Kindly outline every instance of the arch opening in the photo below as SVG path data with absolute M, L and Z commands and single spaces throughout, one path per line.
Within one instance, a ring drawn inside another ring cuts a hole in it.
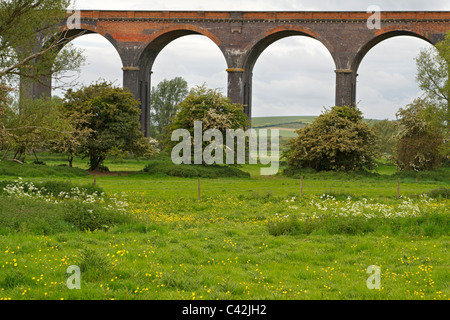
M 294 31 L 279 32 L 260 44 L 253 56 L 258 59 L 253 62 L 247 61 L 253 74 L 252 87 L 252 113 L 254 118 L 281 116 L 287 117 L 316 116 L 320 114 L 324 107 L 333 106 L 335 101 L 335 85 L 336 77 L 335 73 L 336 65 L 329 49 L 323 43 L 311 35 Z
M 121 69 L 123 65 L 122 59 L 114 45 L 104 36 L 88 30 L 74 30 L 72 34 L 67 35 L 74 38 L 67 44 L 78 50 L 82 51 L 85 60 L 79 70 L 65 72 L 61 75 L 63 83 L 61 87 L 61 79 L 52 79 L 52 95 L 62 96 L 68 88 L 78 89 L 82 86 L 88 86 L 93 83 L 99 81 L 106 81 L 110 82 L 114 85 L 120 87 L 123 85 L 123 74 Z
M 175 39 L 165 45 L 163 49 L 159 51 L 157 56 L 149 66 L 152 73 L 152 84 L 156 85 L 164 79 L 172 79 L 176 77 L 183 77 L 188 83 L 190 87 L 206 83 L 207 86 L 215 89 L 219 89 L 226 94 L 227 78 L 227 72 L 226 74 L 227 65 L 222 52 L 212 41 L 203 35 L 191 33 Z
M 398 109 L 403 107 L 412 102 L 423 93 L 417 84 L 416 80 L 417 70 L 415 59 L 419 54 L 421 50 L 432 46 L 431 41 L 414 33 L 406 32 L 393 32 L 375 39 L 360 55 L 355 67 L 358 72 L 358 87 L 356 101 L 359 107 L 364 114 L 366 118 L 385 120 L 383 119 L 395 120 Z
M 424 36 L 418 33 L 408 30 L 396 30 L 384 32 L 380 35 L 374 38 L 367 43 L 360 49 L 355 58 L 351 69 L 357 72 L 361 63 L 364 58 L 374 47 L 383 42 L 392 38 L 401 37 L 409 37 L 423 40 L 429 44 L 433 45 L 432 41 L 428 39 Z
M 221 90 L 225 95 L 227 86 L 227 65 L 223 53 L 218 46 L 218 42 L 213 40 L 208 36 L 197 30 L 185 29 L 181 29 L 164 33 L 151 42 L 142 53 L 139 62 L 139 78 L 137 84 L 137 94 L 140 98 L 142 111 L 141 118 L 141 125 L 146 136 L 149 136 L 151 131 L 151 93 L 152 87 L 156 87 L 158 83 L 164 80 L 169 80 L 179 77 L 183 78 L 188 84 L 189 88 L 199 85 L 205 84 L 211 88 Z

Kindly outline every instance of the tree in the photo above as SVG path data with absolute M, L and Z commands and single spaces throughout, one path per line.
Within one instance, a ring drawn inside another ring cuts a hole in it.
M 70 0 L 23 0 L 5 1 L 1 0 L 0 5 L 0 81 L 7 83 L 17 83 L 19 76 L 22 80 L 26 79 L 30 82 L 38 82 L 44 85 L 52 85 L 47 81 L 51 76 L 58 77 L 67 71 L 77 70 L 84 61 L 81 51 L 73 48 L 69 43 L 74 37 L 69 35 L 69 30 L 61 32 L 61 24 L 68 16 L 66 11 L 70 4 Z
M 68 90 L 65 97 L 65 102 L 63 106 L 66 116 L 76 119 L 75 124 L 76 130 L 91 130 L 89 136 L 80 143 L 82 144 L 76 153 L 85 158 L 89 158 L 89 162 L 90 170 L 94 171 L 99 169 L 106 158 L 113 153 L 131 153 L 137 156 L 149 156 L 154 152 L 149 143 L 140 130 L 140 123 L 139 119 L 140 115 L 139 102 L 135 99 L 133 94 L 127 90 L 113 86 L 109 83 L 105 82 L 99 82 L 87 87 L 82 87 L 79 91 Z
M 83 147 L 87 144 L 91 134 L 93 131 L 86 122 L 83 116 L 80 115 L 76 112 L 69 112 L 61 106 L 59 110 L 61 112 L 63 119 L 67 124 L 70 128 L 70 132 L 63 135 L 59 135 L 51 144 L 49 149 L 55 152 L 67 154 L 67 159 L 69 163 L 69 167 L 73 167 L 73 163 L 74 157 L 78 154 L 82 153 Z
M 73 71 L 78 69 L 84 61 L 81 51 L 73 48 L 69 43 L 74 37 L 70 36 L 70 30 L 62 31 L 63 23 L 68 16 L 66 11 L 71 2 L 67 0 L 22 0 L 6 1 L 0 0 L 0 94 L 2 102 L 0 104 L 0 137 L 2 148 L 6 150 L 3 159 L 11 148 L 16 151 L 14 159 L 25 159 L 27 151 L 42 147 L 54 138 L 63 136 L 66 132 L 65 122 L 59 116 L 55 102 L 49 97 L 34 100 L 28 93 L 29 86 L 34 83 L 51 86 L 51 76 L 60 80 L 65 71 Z M 7 96 L 5 89 L 9 87 Z M 16 98 L 20 95 L 20 100 Z
M 443 145 L 444 137 L 441 129 L 440 118 L 438 110 L 439 108 L 432 104 L 427 104 L 427 101 L 423 99 L 417 99 L 405 108 L 400 109 L 397 114 L 400 126 L 400 130 L 396 150 L 396 160 L 398 168 L 405 171 L 420 171 L 431 170 L 439 168 L 442 159 L 441 152 Z
M 173 118 L 167 130 L 169 134 L 166 138 L 166 145 L 170 150 L 175 146 L 176 142 L 171 141 L 171 133 L 177 129 L 184 129 L 189 131 L 192 137 L 194 135 L 194 125 L 196 121 L 201 121 L 203 132 L 212 129 L 219 130 L 224 136 L 227 129 L 243 129 L 249 125 L 249 121 L 244 112 L 243 105 L 232 103 L 230 99 L 222 94 L 219 90 L 211 89 L 204 86 L 198 86 L 192 89 L 184 101 L 179 104 L 179 111 Z M 192 139 L 192 145 L 194 145 L 194 139 Z
M 170 120 L 175 116 L 178 110 L 178 106 L 186 97 L 189 93 L 187 83 L 182 77 L 178 77 L 171 80 L 164 80 L 158 84 L 156 88 L 152 87 L 151 98 L 151 111 L 150 116 L 152 125 L 150 135 L 157 140 L 161 140 L 166 133 L 165 128 L 170 124 Z
M 288 149 L 285 155 L 287 161 L 288 169 L 295 170 L 301 168 L 311 168 L 317 171 L 354 171 L 366 169 L 371 169 L 375 167 L 375 159 L 378 154 L 376 150 L 377 142 L 377 136 L 373 128 L 363 121 L 362 112 L 355 107 L 350 107 L 346 106 L 340 107 L 337 106 L 330 109 L 326 109 L 313 123 L 297 131 L 298 137 L 291 140 L 288 144 Z
M 17 101 L 10 103 L 6 110 L 3 120 L 3 130 L 5 133 L 4 138 L 7 150 L 14 150 L 14 155 L 13 160 L 25 161 L 27 152 L 33 151 L 38 162 L 39 160 L 34 150 L 40 150 L 45 149 L 52 145 L 55 140 L 62 138 L 69 134 L 70 127 L 65 119 L 64 120 L 59 109 L 61 101 L 57 99 L 42 98 L 39 99 L 23 101 L 19 104 Z
M 397 123 L 395 121 L 385 120 L 380 121 L 376 121 L 373 125 L 373 129 L 374 128 L 378 136 L 378 150 L 380 154 L 393 155 L 396 143 L 396 139 L 397 135 L 398 127 Z
M 450 124 L 450 83 L 449 79 L 450 73 L 450 31 L 446 36 L 444 40 L 436 44 L 436 46 L 429 49 L 422 50 L 416 59 L 417 69 L 417 81 L 420 87 L 424 92 L 424 97 L 421 101 L 426 103 L 427 106 L 433 105 L 433 108 L 428 107 L 421 111 L 421 115 L 428 110 L 439 116 L 434 119 L 434 123 L 439 125 L 442 134 L 444 138 L 440 150 L 445 162 L 450 160 L 450 148 L 449 144 L 450 134 L 449 130 Z M 432 117 L 433 115 L 428 115 Z
M 437 106 L 445 111 L 444 116 L 446 117 L 445 121 L 449 121 L 450 88 L 449 76 L 450 64 L 450 31 L 444 39 L 435 46 L 428 49 L 423 49 L 416 59 L 417 69 L 417 74 L 416 79 L 420 87 L 424 92 L 426 97 Z

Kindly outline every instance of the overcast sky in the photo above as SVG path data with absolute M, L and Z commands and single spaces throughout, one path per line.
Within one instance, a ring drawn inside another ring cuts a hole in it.
M 254 70 L 253 87 L 253 116 L 276 116 L 319 115 L 324 107 L 332 107 L 335 99 L 335 66 L 331 56 L 322 44 L 314 39 L 298 36 L 294 36 L 277 41 L 266 49 L 257 62 Z M 408 104 L 421 94 L 415 82 L 416 69 L 414 59 L 419 53 L 421 49 L 430 46 L 427 42 L 413 37 L 396 37 L 384 41 L 372 49 L 364 59 L 358 71 L 357 101 L 366 118 L 385 119 L 395 119 L 395 114 L 399 108 Z M 199 10 L 246 11 L 366 11 L 370 5 L 378 5 L 382 10 L 415 11 L 421 10 L 434 11 L 450 11 L 450 0 L 397 0 L 393 1 L 375 0 L 309 0 L 305 1 L 287 0 L 192 0 L 117 1 L 76 0 L 75 9 L 122 10 Z M 227 81 L 226 64 L 222 54 L 213 42 L 205 37 L 193 35 L 177 39 L 166 47 L 159 55 L 153 67 L 152 85 L 156 85 L 160 81 L 180 76 L 186 79 L 191 87 L 205 83 L 212 88 L 220 88 L 225 94 Z M 118 85 L 122 85 L 121 61 L 111 44 L 99 35 L 86 35 L 74 41 L 75 45 L 84 50 L 87 60 L 86 65 L 82 68 L 79 81 L 87 85 L 101 78 L 114 82 Z

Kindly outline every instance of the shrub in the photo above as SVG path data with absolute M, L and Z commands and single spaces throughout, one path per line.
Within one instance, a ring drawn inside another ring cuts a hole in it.
M 58 181 L 32 182 L 27 182 L 20 179 L 13 181 L 0 181 L 0 194 L 7 192 L 8 193 L 14 192 L 17 196 L 21 193 L 35 194 L 39 193 L 40 196 L 52 196 L 56 198 L 60 197 L 67 198 L 65 197 L 71 198 L 75 197 L 79 199 L 88 197 L 89 196 L 97 196 L 103 194 L 103 189 L 92 184 L 80 185 L 76 185 L 68 181 Z M 9 186 L 6 190 L 5 188 Z
M 0 176 L 24 177 L 47 177 L 51 176 L 60 177 L 73 177 L 86 176 L 89 174 L 87 171 L 80 168 L 75 168 L 56 166 L 48 166 L 29 164 L 20 164 L 15 162 L 9 161 L 0 161 Z
M 125 223 L 129 221 L 128 216 L 115 210 L 110 210 L 98 205 L 89 204 L 71 201 L 63 203 L 64 210 L 63 219 L 81 231 L 107 230 L 117 224 Z
M 26 198 L 22 199 L 18 199 L 13 197 L 0 196 L 0 234 L 6 235 L 11 233 L 22 232 L 30 233 L 40 235 L 49 235 L 73 231 L 71 225 L 62 218 L 64 208 L 53 204 Z
M 440 187 L 442 188 L 434 189 L 427 193 L 427 195 L 431 198 L 438 199 L 436 198 L 450 199 L 450 188 Z
M 294 169 L 305 168 L 311 168 L 317 171 L 357 171 L 365 169 L 372 169 L 376 167 L 377 145 L 377 136 L 374 130 L 368 124 L 363 122 L 362 112 L 355 107 L 342 106 L 344 107 L 334 107 L 320 115 L 312 124 L 298 130 L 298 137 L 291 140 L 288 145 L 288 149 L 285 154 L 287 161 L 288 168 Z
M 143 171 L 152 175 L 159 174 L 163 174 L 169 176 L 188 178 L 208 178 L 231 177 L 250 177 L 250 174 L 241 170 L 236 167 L 232 166 L 221 166 L 217 165 L 213 166 L 195 165 L 174 165 L 171 161 L 159 160 L 154 160 L 149 163 L 144 169 Z
M 413 103 L 404 108 L 399 109 L 397 116 L 401 128 L 396 147 L 395 158 L 398 168 L 403 171 L 421 171 L 434 170 L 440 168 L 442 157 L 441 151 L 444 145 L 445 138 L 440 123 L 438 126 L 439 120 L 435 119 L 439 112 L 433 105 L 422 99 L 416 99 Z

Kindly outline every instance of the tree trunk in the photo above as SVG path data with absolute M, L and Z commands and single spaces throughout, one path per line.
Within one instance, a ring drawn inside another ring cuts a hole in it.
M 99 169 L 99 168 L 102 164 L 106 157 L 102 156 L 98 156 L 92 155 L 90 157 L 90 169 L 91 171 L 95 171 Z
M 72 155 L 68 155 L 68 157 L 69 167 L 72 168 L 73 166 L 73 161 L 74 157 Z

